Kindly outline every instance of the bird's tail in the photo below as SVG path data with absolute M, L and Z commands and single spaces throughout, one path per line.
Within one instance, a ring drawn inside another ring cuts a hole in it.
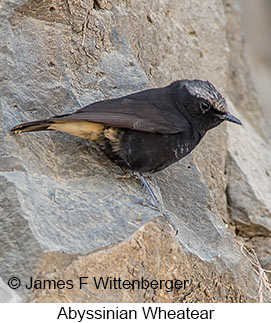
M 61 120 L 60 118 L 56 120 L 55 118 L 24 123 L 18 125 L 12 128 L 11 131 L 16 134 L 20 133 L 29 132 L 49 130 L 54 130 L 63 132 L 92 141 L 98 140 L 103 132 L 105 125 L 89 121 L 73 120 L 65 119 L 65 116 L 61 116 Z
M 47 128 L 52 124 L 52 121 L 48 120 L 39 120 L 37 121 L 36 121 L 24 123 L 17 125 L 11 129 L 11 132 L 16 133 L 14 134 L 20 133 L 37 131 L 52 130 Z

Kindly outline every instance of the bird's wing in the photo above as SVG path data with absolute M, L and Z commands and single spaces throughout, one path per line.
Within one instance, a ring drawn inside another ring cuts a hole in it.
M 102 101 L 91 104 L 71 114 L 52 118 L 51 120 L 76 121 L 88 121 L 121 128 L 126 128 L 144 132 L 166 134 L 172 134 L 185 131 L 189 128 L 189 124 L 186 118 L 167 102 L 163 106 L 163 102 L 157 102 L 157 100 L 152 104 L 145 100 L 141 100 L 131 95 L 126 97 Z

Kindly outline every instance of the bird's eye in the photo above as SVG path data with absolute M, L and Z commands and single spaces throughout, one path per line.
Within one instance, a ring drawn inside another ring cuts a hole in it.
M 201 109 L 204 113 L 205 112 L 209 110 L 211 106 L 209 102 L 205 101 L 202 101 L 201 104 Z

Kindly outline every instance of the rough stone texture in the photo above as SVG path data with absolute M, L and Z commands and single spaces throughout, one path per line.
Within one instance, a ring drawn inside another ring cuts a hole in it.
M 263 117 L 263 114 L 251 76 L 244 49 L 244 35 L 242 30 L 241 11 L 238 0 L 223 0 L 224 4 L 227 21 L 226 36 L 230 51 L 229 60 L 229 65 L 227 89 L 227 94 L 233 103 L 246 118 L 259 134 L 265 139 L 271 141 L 271 133 L 270 128 Z
M 271 161 L 271 146 L 266 143 L 253 129 L 243 116 L 242 120 L 243 126 L 234 131 L 230 130 L 228 133 L 228 157 L 226 170 L 228 177 L 227 195 L 229 200 L 230 212 L 232 220 L 235 221 L 238 232 L 242 235 L 250 237 L 255 236 L 271 236 L 271 168 L 270 159 Z
M 228 130 L 228 153 L 226 165 L 226 170 L 228 181 L 226 192 L 228 200 L 229 222 L 233 226 L 237 236 L 242 237 L 247 246 L 254 248 L 263 267 L 269 271 L 271 268 L 270 254 L 271 246 L 271 168 L 270 162 L 271 158 L 271 145 L 264 141 L 244 118 L 242 118 L 243 126 L 235 131 Z M 234 107 L 230 108 L 234 111 Z
M 95 290 L 90 285 L 84 289 L 40 290 L 29 291 L 22 286 L 11 294 L 5 293 L 7 286 L 2 287 L 2 301 L 22 300 L 35 302 L 86 301 L 110 301 L 239 302 L 258 301 L 258 278 L 224 223 L 228 218 L 225 190 L 228 183 L 224 173 L 228 158 L 225 126 L 210 131 L 196 153 L 196 165 L 191 156 L 153 176 L 151 183 L 164 202 L 165 208 L 174 214 L 174 222 L 179 230 L 178 236 L 174 237 L 172 229 L 159 213 L 141 204 L 150 198 L 135 179 L 117 180 L 114 175 L 119 172 L 91 143 L 68 135 L 53 133 L 37 133 L 14 136 L 8 130 L 18 122 L 46 117 L 71 111 L 99 99 L 116 97 L 152 86 L 160 86 L 181 78 L 210 79 L 223 94 L 234 95 L 232 81 L 228 73 L 228 65 L 233 58 L 228 46 L 228 31 L 236 32 L 224 10 L 231 5 L 218 0 L 212 1 L 166 0 L 142 2 L 134 1 L 31 1 L 15 0 L 2 2 L 0 13 L 1 21 L 0 40 L 1 110 L 0 219 L 0 274 L 5 285 L 11 276 L 19 276 L 25 285 L 31 276 L 37 279 L 50 279 L 77 280 L 79 276 L 108 276 L 126 279 L 189 279 L 190 283 L 188 290 L 169 293 L 164 290 L 158 292 Z M 260 121 L 261 112 L 254 112 Z M 266 301 L 271 299 L 263 290 Z M 238 128 L 231 125 L 233 134 Z
M 228 138 L 228 153 L 226 165 L 226 171 L 229 175 L 227 189 L 229 217 L 228 223 L 239 239 L 249 247 L 255 250 L 262 266 L 266 269 L 271 269 L 270 248 L 271 248 L 270 239 L 271 206 L 270 201 L 271 192 L 270 187 L 270 167 L 271 133 L 268 121 L 264 116 L 252 82 L 251 75 L 246 59 L 246 53 L 244 50 L 244 35 L 242 31 L 241 10 L 238 2 L 232 1 L 224 0 L 225 11 L 227 19 L 227 38 L 230 50 L 229 61 L 229 74 L 227 92 L 232 102 L 239 111 L 243 114 L 242 121 L 244 118 L 244 127 L 237 129 L 233 129 L 227 126 Z M 271 276 L 271 272 L 267 273 L 270 282 Z
M 2 303 L 11 302 L 13 303 L 18 302 L 22 302 L 22 298 L 16 292 L 9 288 L 7 284 L 4 282 L 2 278 L 0 278 L 0 299 Z
M 245 38 L 246 51 L 254 82 L 260 101 L 263 107 L 264 116 L 269 123 L 271 122 L 270 95 L 271 81 L 271 45 L 269 32 L 271 29 L 271 4 L 270 0 L 259 0 L 256 2 L 253 0 L 239 0 L 240 4 L 241 5 Z
M 58 280 L 67 277 L 73 281 L 75 288 L 67 290 L 35 290 L 27 301 L 41 302 L 75 302 L 79 300 L 83 302 L 138 302 L 194 302 L 233 302 L 254 301 L 254 297 L 248 298 L 249 285 L 255 281 L 248 283 L 251 273 L 243 271 L 243 263 L 234 261 L 241 256 L 234 253 L 221 255 L 213 253 L 212 257 L 217 260 L 215 265 L 212 259 L 207 267 L 205 262 L 208 251 L 199 251 L 198 255 L 177 244 L 171 229 L 161 221 L 156 221 L 143 227 L 125 243 L 120 243 L 86 256 L 65 256 L 59 261 L 59 254 L 52 252 L 46 253 L 39 267 L 37 278 L 42 279 L 46 278 Z M 172 279 L 189 280 L 188 287 L 184 290 L 169 292 L 162 290 L 153 291 L 152 289 L 142 290 L 105 290 L 101 288 L 97 291 L 92 277 L 100 278 L 101 274 L 105 277 L 119 277 L 130 280 L 137 279 L 143 277 L 149 281 L 153 279 Z M 80 290 L 78 277 L 79 273 L 88 279 L 89 284 Z M 238 287 L 233 281 L 232 273 L 233 269 L 236 275 L 234 279 L 241 282 Z M 231 238 L 227 237 L 222 244 L 233 244 Z M 217 240 L 210 239 L 213 247 Z M 224 255 L 227 259 L 227 266 L 224 262 Z M 220 274 L 216 274 L 219 268 Z

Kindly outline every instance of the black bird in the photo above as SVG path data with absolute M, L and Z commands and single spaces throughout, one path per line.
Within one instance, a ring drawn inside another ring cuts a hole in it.
M 198 80 L 178 80 L 163 88 L 149 89 L 119 98 L 96 102 L 78 110 L 74 113 L 51 117 L 45 120 L 41 120 L 19 124 L 10 130 L 15 133 L 50 130 L 55 130 L 64 132 L 96 142 L 111 160 L 123 168 L 136 172 L 139 178 L 151 195 L 157 209 L 167 216 L 160 203 L 141 173 L 155 172 L 163 169 L 186 156 L 196 147 L 207 131 L 217 126 L 225 120 L 240 124 L 240 120 L 229 113 L 227 109 L 226 101 L 210 82 Z
M 159 171 L 179 160 L 188 154 L 196 147 L 207 131 L 215 127 L 225 120 L 241 124 L 239 120 L 228 112 L 225 100 L 210 82 L 198 80 L 178 80 L 163 88 L 149 89 L 119 98 L 95 102 L 73 113 L 52 117 L 48 119 L 29 122 L 17 125 L 11 131 L 15 133 L 50 130 L 55 130 L 64 132 L 96 142 L 112 161 L 124 168 L 141 173 Z

